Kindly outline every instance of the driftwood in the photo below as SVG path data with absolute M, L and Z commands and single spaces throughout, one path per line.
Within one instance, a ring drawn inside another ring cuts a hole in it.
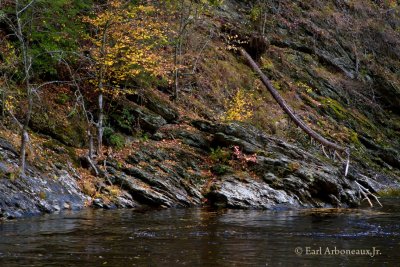
M 367 200 L 370 206 L 373 207 L 373 204 L 370 198 L 368 197 L 370 196 L 375 199 L 378 204 L 382 207 L 384 206 L 380 203 L 380 202 L 377 196 L 370 192 L 370 190 L 363 186 L 359 183 L 356 180 L 355 182 L 359 189 L 360 198 L 363 197 L 365 198 L 362 200 Z
M 247 61 L 251 67 L 260 77 L 263 83 L 276 101 L 279 105 L 284 111 L 294 122 L 300 128 L 313 139 L 319 142 L 323 146 L 333 149 L 340 152 L 344 152 L 348 153 L 348 149 L 332 142 L 326 139 L 319 134 L 313 130 L 301 120 L 289 106 L 279 93 L 273 86 L 270 81 L 267 77 L 261 70 L 257 64 L 247 52 L 242 48 L 238 48 L 241 54 Z

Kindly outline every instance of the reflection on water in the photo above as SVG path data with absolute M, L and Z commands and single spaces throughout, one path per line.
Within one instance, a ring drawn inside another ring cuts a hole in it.
M 0 266 L 123 266 L 321 266 L 321 261 L 327 266 L 391 266 L 400 262 L 400 204 L 398 199 L 386 200 L 382 209 L 346 210 L 262 211 L 244 211 L 230 210 L 210 211 L 202 209 L 174 209 L 140 212 L 127 210 L 105 211 L 101 210 L 95 211 L 91 210 L 32 218 L 0 223 Z M 335 250 L 363 250 L 376 248 L 380 250 L 380 255 L 369 256 L 365 255 L 320 255 L 318 251 Z M 317 255 L 305 255 L 313 250 Z M 302 256 L 296 255 L 295 249 Z

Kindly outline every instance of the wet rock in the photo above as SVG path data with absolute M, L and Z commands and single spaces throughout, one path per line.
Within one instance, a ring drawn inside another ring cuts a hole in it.
M 10 218 L 15 218 L 23 216 L 32 215 L 57 211 L 66 203 L 69 203 L 72 209 L 78 209 L 83 208 L 86 197 L 80 190 L 75 179 L 66 171 L 57 169 L 53 170 L 51 174 L 44 175 L 33 167 L 28 165 L 25 175 L 19 175 L 17 172 L 10 171 L 16 167 L 18 161 L 17 156 L 12 149 L 0 147 L 0 152 L 2 159 L 0 166 L 3 166 L 0 176 L 0 209 L 3 217 Z M 0 143 L 6 143 L 3 139 Z
M 209 192 L 206 196 L 208 200 L 212 205 L 221 207 L 245 209 L 272 209 L 286 207 L 294 207 L 299 206 L 299 202 L 294 198 L 282 190 L 276 190 L 264 183 L 253 180 L 247 179 L 244 180 L 234 176 L 225 176 L 213 186 L 215 189 Z
M 247 182 L 242 182 L 243 178 L 237 178 L 234 173 L 228 172 L 213 173 L 225 177 L 229 174 L 229 179 L 222 179 L 222 182 L 216 182 L 211 187 L 216 188 L 207 195 L 214 204 L 230 207 L 255 208 L 270 208 L 274 206 L 270 200 L 260 203 L 246 198 L 240 199 L 234 192 L 234 187 L 229 185 L 237 183 L 238 194 L 249 193 L 241 188 L 248 187 L 254 195 L 258 190 L 261 195 L 268 190 L 263 187 L 285 192 L 289 200 L 294 198 L 297 204 L 306 207 L 329 207 L 348 206 L 352 207 L 358 205 L 360 198 L 357 186 L 354 181 L 366 184 L 364 176 L 359 171 L 354 169 L 353 174 L 344 179 L 342 166 L 334 165 L 328 161 L 323 161 L 319 158 L 295 146 L 278 139 L 269 137 L 259 130 L 245 124 L 234 122 L 226 124 L 214 124 L 201 121 L 196 121 L 191 124 L 214 135 L 212 146 L 225 147 L 229 148 L 234 145 L 239 146 L 242 153 L 250 154 L 257 153 L 257 161 L 247 166 L 261 179 L 257 182 L 249 175 L 244 178 Z M 367 179 L 369 184 L 366 188 L 375 188 L 374 193 L 377 189 L 373 179 Z M 382 187 L 393 186 L 397 187 L 400 185 L 386 184 Z M 217 164 L 210 169 L 220 169 Z M 283 199 L 275 197 L 276 202 Z
M 114 200 L 115 203 L 118 208 L 140 208 L 141 206 L 138 202 L 134 201 L 132 197 L 129 193 L 124 191 Z
M 141 203 L 152 206 L 164 206 L 168 207 L 175 206 L 187 207 L 199 204 L 199 199 L 194 198 L 202 195 L 194 188 L 190 188 L 190 191 L 187 190 L 188 185 L 182 186 L 181 177 L 179 177 L 179 170 L 176 170 L 166 179 L 165 175 L 160 175 L 157 171 L 153 174 L 137 168 L 131 168 L 127 169 L 124 169 L 122 174 L 114 179 L 123 187 L 125 182 L 128 187 L 128 192 L 130 192 L 133 198 Z
M 200 171 L 200 164 L 203 164 L 203 160 L 200 156 L 189 151 L 183 147 L 174 147 L 161 149 L 157 149 L 150 141 L 147 145 L 143 145 L 140 151 L 134 152 L 126 159 L 128 163 L 134 166 L 124 167 L 112 160 L 107 161 L 107 167 L 108 173 L 112 175 L 111 179 L 113 183 L 119 185 L 126 190 L 135 202 L 145 205 L 157 207 L 184 207 L 197 206 L 201 204 L 202 195 L 198 183 L 203 183 Z
M 141 203 L 146 205 L 158 207 L 163 206 L 169 207 L 173 206 L 173 201 L 162 194 L 154 190 L 147 184 L 133 177 L 126 175 L 122 173 L 115 177 L 115 181 L 122 187 L 129 192 L 132 197 Z
M 100 208 L 104 208 L 104 203 L 102 199 L 98 198 L 94 199 L 93 200 L 93 206 L 96 207 Z

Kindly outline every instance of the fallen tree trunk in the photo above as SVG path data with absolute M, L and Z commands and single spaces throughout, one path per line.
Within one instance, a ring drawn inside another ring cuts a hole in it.
M 243 48 L 238 48 L 241 54 L 247 61 L 251 67 L 260 77 L 263 83 L 276 101 L 279 105 L 284 111 L 294 122 L 297 126 L 301 128 L 304 132 L 324 146 L 333 149 L 337 151 L 349 153 L 348 149 L 330 141 L 326 139 L 306 125 L 304 121 L 300 119 L 288 105 L 284 99 L 283 99 L 279 93 L 273 86 L 265 74 L 261 70 L 254 60 L 252 58 Z
M 346 177 L 348 173 L 349 169 L 350 159 L 350 148 L 343 147 L 326 139 L 310 128 L 303 120 L 299 118 L 289 106 L 279 93 L 273 86 L 267 77 L 252 58 L 243 48 L 238 48 L 241 54 L 247 61 L 251 67 L 260 77 L 263 83 L 267 88 L 279 105 L 284 111 L 295 123 L 299 127 L 307 134 L 313 139 L 317 140 L 322 145 L 322 149 L 325 146 L 332 149 L 336 151 L 345 152 L 347 156 L 345 168 L 345 172 L 344 176 Z M 377 196 L 372 193 L 366 188 L 356 181 L 355 181 L 360 193 L 369 203 L 372 208 L 373 206 L 372 202 L 369 197 L 371 195 L 382 208 L 382 205 L 379 201 Z

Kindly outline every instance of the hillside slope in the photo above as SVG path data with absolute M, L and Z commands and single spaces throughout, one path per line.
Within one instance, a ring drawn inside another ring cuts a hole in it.
M 253 1 L 224 0 L 221 5 L 187 11 L 187 30 L 182 34 L 179 73 L 174 80 L 165 75 L 166 82 L 142 86 L 136 81 L 130 92 L 115 96 L 107 96 L 105 142 L 106 146 L 101 155 L 93 160 L 95 167 L 86 159 L 88 144 L 85 119 L 76 110 L 76 85 L 52 85 L 40 93 L 40 101 L 35 105 L 30 124 L 31 146 L 28 156 L 29 166 L 27 174 L 21 178 L 16 174 L 18 153 L 14 147 L 18 147 L 17 130 L 9 119 L 5 119 L 1 132 L 2 177 L 0 181 L 0 214 L 10 218 L 32 213 L 56 211 L 65 208 L 80 208 L 86 205 L 106 208 L 125 207 L 184 207 L 210 205 L 234 208 L 254 208 L 267 209 L 297 207 L 358 206 L 362 199 L 360 185 L 374 193 L 396 194 L 400 187 L 400 28 L 399 6 L 392 1 Z M 322 148 L 292 123 L 237 51 L 242 45 L 254 58 L 273 85 L 301 119 L 322 136 L 342 146 L 351 148 L 349 176 L 344 177 L 345 162 Z M 88 109 L 96 113 L 96 98 L 86 93 Z M 174 59 L 174 48 L 168 46 L 161 52 L 165 58 Z M 168 19 L 170 28 L 179 29 L 180 16 Z

